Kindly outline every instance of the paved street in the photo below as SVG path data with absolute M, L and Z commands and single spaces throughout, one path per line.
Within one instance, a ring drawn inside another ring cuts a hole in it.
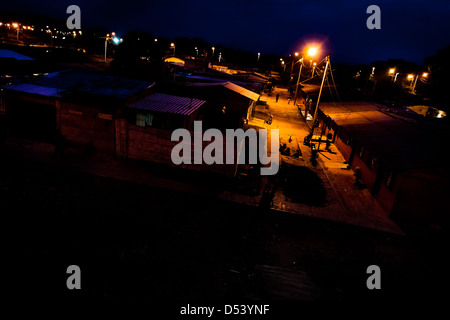
M 354 171 L 343 169 L 346 168 L 345 160 L 337 148 L 331 145 L 332 153 L 324 151 L 318 153 L 318 166 L 313 166 L 310 160 L 311 151 L 308 146 L 303 145 L 303 139 L 308 134 L 310 129 L 292 101 L 288 102 L 289 93 L 283 88 L 276 88 L 270 96 L 263 95 L 267 100 L 267 107 L 258 106 L 257 116 L 263 113 L 273 114 L 273 121 L 271 125 L 266 124 L 263 120 L 256 118 L 248 123 L 251 125 L 262 126 L 269 129 L 279 129 L 280 137 L 280 145 L 286 144 L 290 149 L 291 156 L 282 156 L 282 161 L 294 166 L 307 168 L 322 181 L 322 185 L 326 192 L 326 204 L 319 206 L 309 205 L 301 203 L 297 203 L 285 195 L 282 189 L 277 189 L 273 202 L 273 208 L 278 210 L 296 213 L 313 217 L 347 223 L 380 230 L 397 233 L 402 233 L 396 224 L 392 222 L 367 189 L 360 189 L 354 186 Z M 299 148 L 301 152 L 301 157 L 293 157 Z M 319 150 L 324 150 L 326 144 L 322 143 Z M 278 102 L 276 100 L 276 93 L 280 94 Z M 297 183 L 302 184 L 301 177 Z

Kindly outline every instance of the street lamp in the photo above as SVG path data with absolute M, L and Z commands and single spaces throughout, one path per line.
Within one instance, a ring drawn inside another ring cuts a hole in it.
M 328 55 L 326 58 L 326 65 L 325 67 L 321 85 L 319 92 L 313 118 L 313 122 L 311 127 L 309 136 L 309 140 L 312 138 L 316 121 L 317 113 L 321 96 L 324 84 L 330 62 L 330 58 Z
M 308 56 L 312 56 L 311 57 L 315 56 L 318 52 L 318 51 L 317 47 L 313 47 L 309 48 L 307 52 Z
M 171 42 L 170 47 L 173 48 L 173 54 L 175 57 L 175 45 L 176 44 L 172 43 Z
M 294 102 L 294 105 L 296 105 L 296 103 L 298 92 L 298 88 L 300 83 L 302 67 L 303 65 L 303 61 L 304 57 L 303 57 L 298 61 L 301 61 L 301 63 L 298 77 L 296 86 Z M 318 54 L 318 48 L 316 47 L 311 47 L 306 51 L 308 56 L 313 57 Z
M 294 62 L 294 58 L 292 58 L 291 65 L 291 69 L 289 81 L 288 87 L 290 88 L 292 79 L 293 68 L 295 64 L 299 62 L 300 61 Z M 298 57 L 300 53 L 296 52 L 294 54 L 295 57 Z
M 106 64 L 107 60 L 107 52 L 108 40 L 112 40 L 114 44 L 118 45 L 119 43 L 123 42 L 123 39 L 121 38 L 116 37 L 116 33 L 114 32 L 113 32 L 110 34 L 108 33 L 105 38 L 105 50 L 104 61 Z
M 411 93 L 414 94 L 415 92 L 415 88 L 417 83 L 418 77 L 419 79 L 419 74 L 417 74 L 414 81 L 411 82 Z M 422 75 L 423 78 L 427 78 L 428 77 L 428 73 L 426 72 L 425 71 Z M 408 79 L 411 79 L 415 77 L 412 75 L 408 75 Z M 412 76 L 412 78 L 409 77 Z
M 258 51 L 257 58 L 257 62 L 258 64 L 260 58 L 260 54 Z
M 214 56 L 215 47 L 212 47 L 212 60 Z
M 107 42 L 110 38 L 110 34 L 107 34 L 105 38 L 105 50 L 104 61 L 106 64 L 107 60 Z
M 396 71 L 395 68 L 390 68 L 388 72 L 389 76 L 393 77 L 393 82 L 395 82 L 396 78 L 397 74 L 396 76 L 395 71 Z

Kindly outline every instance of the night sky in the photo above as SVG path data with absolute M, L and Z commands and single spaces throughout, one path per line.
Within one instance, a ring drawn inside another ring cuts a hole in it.
M 82 28 L 102 27 L 120 34 L 137 30 L 148 31 L 155 35 L 171 38 L 180 37 L 201 37 L 215 45 L 224 45 L 256 52 L 284 55 L 300 50 L 301 46 L 310 41 L 318 41 L 323 42 L 327 52 L 331 54 L 335 62 L 356 64 L 398 58 L 422 64 L 427 56 L 435 55 L 436 51 L 450 44 L 450 0 L 324 0 L 320 1 L 278 0 L 230 0 L 226 1 L 204 0 L 153 0 L 149 1 L 129 0 L 123 2 L 102 0 L 98 1 L 87 0 L 79 1 L 23 1 L 1 1 L 0 10 L 15 13 L 21 12 L 29 14 L 44 15 L 58 19 L 65 19 L 69 16 L 65 12 L 68 5 L 77 4 L 81 7 Z M 368 30 L 365 22 L 369 16 L 366 12 L 367 7 L 374 4 L 381 8 L 381 30 Z

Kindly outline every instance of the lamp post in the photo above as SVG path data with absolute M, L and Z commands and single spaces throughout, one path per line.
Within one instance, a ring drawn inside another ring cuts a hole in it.
M 289 81 L 289 83 L 288 87 L 290 87 L 292 79 L 293 68 L 295 64 L 299 62 L 300 61 L 294 62 L 294 59 L 296 58 L 292 58 L 291 69 Z M 295 52 L 294 55 L 296 57 L 298 57 L 299 53 L 297 52 Z
M 296 103 L 298 91 L 299 84 L 301 76 L 302 69 L 303 63 L 303 57 L 298 61 L 301 63 L 300 66 L 297 82 L 296 86 L 294 102 L 294 107 L 296 104 Z
M 122 37 L 121 39 L 117 38 L 115 32 L 112 32 L 111 35 L 109 34 L 106 35 L 105 40 L 105 48 L 104 61 L 106 64 L 107 60 L 107 54 L 108 40 L 111 40 L 117 45 L 123 41 Z
M 212 47 L 212 58 L 213 60 L 214 56 L 215 47 Z
M 408 81 L 409 80 L 410 80 L 410 84 L 409 86 L 412 93 L 413 91 L 413 87 L 415 77 L 416 79 L 418 78 L 414 76 L 416 75 L 410 74 L 407 76 Z
M 302 68 L 303 64 L 304 57 L 303 57 L 298 61 L 300 62 L 301 60 L 301 63 L 298 77 L 296 87 L 294 101 L 294 105 L 296 105 L 296 101 L 298 96 L 298 88 L 300 83 L 301 75 Z M 318 48 L 314 47 L 310 47 L 307 51 L 307 55 L 311 57 L 314 57 L 318 52 Z
M 172 43 L 171 42 L 170 47 L 173 48 L 173 56 L 175 56 L 175 45 L 176 44 Z
M 326 58 L 326 64 L 324 72 L 320 89 L 314 113 L 313 119 L 313 123 L 310 130 L 310 138 L 312 138 L 314 130 L 317 114 L 318 109 L 321 96 L 324 84 L 324 83 L 327 73 L 330 61 L 330 57 L 328 55 Z
M 393 82 L 396 80 L 394 80 L 395 72 L 395 68 L 390 68 L 388 74 L 389 72 L 389 76 L 392 76 Z
M 419 75 L 417 74 L 414 81 L 412 85 L 411 91 L 414 95 L 415 92 L 415 89 Z M 426 72 L 425 71 L 422 75 L 422 78 L 426 78 L 428 77 L 428 73 Z

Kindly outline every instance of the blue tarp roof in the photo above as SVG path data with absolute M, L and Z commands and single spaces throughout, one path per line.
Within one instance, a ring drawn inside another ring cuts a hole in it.
M 4 86 L 5 89 L 46 96 L 60 97 L 70 93 L 87 93 L 95 95 L 101 95 L 112 96 L 121 98 L 125 98 L 154 85 L 154 83 L 106 75 L 105 74 L 82 71 L 77 71 L 65 70 L 52 73 L 29 80 L 25 83 L 17 83 Z
M 25 60 L 30 61 L 34 60 L 34 59 L 21 54 L 13 51 L 4 49 L 0 49 L 0 58 L 10 58 L 18 60 Z

